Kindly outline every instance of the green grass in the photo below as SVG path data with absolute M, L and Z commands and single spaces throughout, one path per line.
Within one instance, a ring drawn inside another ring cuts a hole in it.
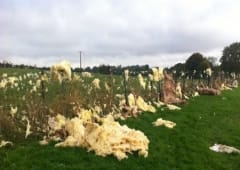
M 156 114 L 148 113 L 144 113 L 136 119 L 132 118 L 125 121 L 121 121 L 121 124 L 126 124 L 130 127 L 143 131 L 150 141 L 149 148 L 149 156 L 146 158 L 141 157 L 136 154 L 130 155 L 128 159 L 119 161 L 113 156 L 108 156 L 104 158 L 96 155 L 92 152 L 87 152 L 86 149 L 76 148 L 54 148 L 54 143 L 47 146 L 41 146 L 34 140 L 27 140 L 21 144 L 17 143 L 12 147 L 4 148 L 0 148 L 0 169 L 15 169 L 19 170 L 24 169 L 102 169 L 129 169 L 133 170 L 136 169 L 148 170 L 155 169 L 173 169 L 188 169 L 205 170 L 209 169 L 218 170 L 240 170 L 240 154 L 228 154 L 212 152 L 209 148 L 215 143 L 219 143 L 234 146 L 240 149 L 240 113 L 239 109 L 240 89 L 236 89 L 233 91 L 227 91 L 219 96 L 204 96 L 193 98 L 179 111 L 159 110 Z M 176 122 L 177 126 L 173 129 L 169 129 L 164 127 L 153 127 L 151 123 L 160 117 Z

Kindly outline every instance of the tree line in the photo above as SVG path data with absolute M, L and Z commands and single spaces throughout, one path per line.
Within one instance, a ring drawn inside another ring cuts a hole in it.
M 224 72 L 228 74 L 234 73 L 239 74 L 240 72 L 240 42 L 235 42 L 227 46 L 223 50 L 222 55 L 220 59 L 220 65 L 217 64 L 217 57 L 204 57 L 201 53 L 197 52 L 193 53 L 184 63 L 177 63 L 173 67 L 165 69 L 174 73 L 178 77 L 184 74 L 191 77 L 196 78 L 200 78 L 203 74 L 204 70 L 210 68 L 216 72 Z M 131 75 L 136 75 L 140 73 L 144 75 L 148 75 L 151 71 L 150 65 L 141 65 L 125 66 L 117 65 L 119 66 L 114 66 L 102 64 L 102 65 L 91 67 L 87 67 L 82 69 L 78 68 L 73 69 L 73 71 L 80 72 L 86 71 L 88 72 L 106 74 L 113 74 L 118 75 L 122 74 L 125 69 L 128 69 Z M 6 67 L 29 68 L 38 68 L 35 66 L 31 66 L 22 64 L 18 65 L 15 65 L 10 62 L 6 61 L 0 62 L 0 67 Z M 49 67 L 40 67 L 40 69 L 49 70 Z
M 175 77 L 180 77 L 183 73 L 190 77 L 195 78 L 200 78 L 204 76 L 204 72 L 207 68 L 211 68 L 215 73 L 219 73 L 224 72 L 225 74 L 229 74 L 233 73 L 238 74 L 240 73 L 240 44 L 239 42 L 235 42 L 228 46 L 223 49 L 222 55 L 220 59 L 220 64 L 221 65 L 217 64 L 217 58 L 215 57 L 204 57 L 201 53 L 197 52 L 192 54 L 185 62 L 186 63 L 179 63 L 168 69 L 175 73 Z

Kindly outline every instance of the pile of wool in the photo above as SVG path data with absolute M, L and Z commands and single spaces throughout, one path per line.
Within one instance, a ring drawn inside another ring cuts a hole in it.
M 155 107 L 150 104 L 147 104 L 141 96 L 138 96 L 136 100 L 134 96 L 131 92 L 128 96 L 129 107 L 132 108 L 136 107 L 142 111 L 145 111 L 154 112 L 152 113 L 156 112 L 156 111 Z
M 76 117 L 70 120 L 67 120 L 65 123 L 65 130 L 68 132 L 69 136 L 62 142 L 56 144 L 55 146 L 57 147 L 61 146 L 62 147 L 68 147 L 66 146 L 73 147 L 75 146 L 80 147 L 84 147 L 85 145 L 85 126 L 84 128 L 82 120 Z
M 149 141 L 147 137 L 140 131 L 128 128 L 126 125 L 122 126 L 117 122 L 113 121 L 105 120 L 102 125 L 95 124 L 91 124 L 86 127 L 86 131 L 85 131 L 87 135 L 86 140 L 89 145 L 89 150 L 94 150 L 98 156 L 99 155 L 104 156 L 112 154 L 117 157 L 118 161 L 128 157 L 126 153 L 131 153 L 134 151 L 138 151 L 138 154 L 143 156 L 146 157 L 148 156 L 148 147 Z
M 56 144 L 56 147 L 66 147 L 68 146 L 73 147 L 77 146 L 78 147 L 83 147 L 88 149 L 88 151 L 95 151 L 96 155 L 105 156 L 113 154 L 119 160 L 121 160 L 128 157 L 126 153 L 131 153 L 134 151 L 138 151 L 138 154 L 147 157 L 148 155 L 148 147 L 149 141 L 147 137 L 145 136 L 143 132 L 133 129 L 128 128 L 126 125 L 122 126 L 118 122 L 114 121 L 114 118 L 110 115 L 101 119 L 101 124 L 89 122 L 84 127 L 83 121 L 79 118 L 75 118 L 66 121 L 65 128 L 69 135 L 63 142 Z
M 40 141 L 38 142 L 42 145 L 48 144 L 48 143 L 50 140 L 55 141 L 61 141 L 63 137 L 67 136 L 66 135 L 66 131 L 64 131 L 64 130 L 66 123 L 68 120 L 67 118 L 60 114 L 58 114 L 54 117 L 49 117 L 48 120 L 48 133 L 47 138 L 45 135 L 42 141 Z
M 175 123 L 171 121 L 161 119 L 163 118 L 158 118 L 155 122 L 151 123 L 155 126 L 159 126 L 163 125 L 168 128 L 172 128 L 176 126 L 176 123 Z
M 141 96 L 138 96 L 137 101 L 136 99 L 136 104 L 139 109 L 143 111 L 148 111 L 154 113 L 156 112 L 155 106 L 154 108 L 151 104 L 147 104 Z
M 51 130 L 54 132 L 58 130 L 60 130 L 64 127 L 66 123 L 66 119 L 63 115 L 57 114 L 57 116 L 55 117 L 50 117 L 48 120 L 48 124 Z
M 91 121 L 95 120 L 99 121 L 100 119 L 99 115 L 101 111 L 101 110 L 102 109 L 97 106 L 93 107 L 95 108 L 89 109 L 80 109 L 79 113 L 78 111 L 77 114 L 78 116 L 83 122 L 85 124 L 89 122 L 93 122 Z
M 71 67 L 70 63 L 66 61 L 62 61 L 62 62 L 52 65 L 51 69 L 50 70 L 51 74 L 51 78 L 54 80 L 58 80 L 59 82 L 63 82 L 61 81 L 65 79 L 67 80 L 71 80 Z

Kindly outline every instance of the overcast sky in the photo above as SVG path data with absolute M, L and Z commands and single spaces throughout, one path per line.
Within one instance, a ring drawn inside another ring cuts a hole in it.
M 224 47 L 232 43 L 240 40 L 240 0 L 143 0 L 0 0 L 0 61 L 5 59 L 16 64 L 36 64 L 40 66 L 46 65 L 49 66 L 64 59 L 69 60 L 74 67 L 79 66 L 79 51 L 83 50 L 83 67 L 104 64 L 119 65 L 148 64 L 152 66 L 170 66 L 179 62 L 183 62 L 194 52 L 200 52 L 205 56 L 211 56 L 220 57 Z

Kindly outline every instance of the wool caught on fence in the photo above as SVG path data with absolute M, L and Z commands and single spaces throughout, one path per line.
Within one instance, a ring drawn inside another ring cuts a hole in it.
M 96 89 L 100 89 L 100 80 L 97 78 L 95 78 L 92 82 L 93 87 Z
M 142 75 L 140 74 L 138 74 L 138 80 L 140 84 L 140 85 L 144 90 L 146 87 L 146 83 Z
M 64 60 L 64 61 L 61 62 L 53 65 L 52 66 L 50 69 L 51 76 L 52 80 L 56 80 L 60 82 L 61 84 L 62 80 L 66 79 L 67 80 L 71 80 L 71 66 L 69 62 Z

